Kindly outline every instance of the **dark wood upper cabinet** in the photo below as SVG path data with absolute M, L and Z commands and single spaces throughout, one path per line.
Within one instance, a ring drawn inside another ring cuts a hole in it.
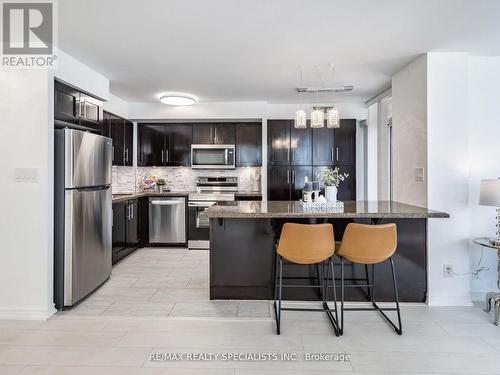
M 55 80 L 54 85 L 54 116 L 55 120 L 63 121 L 70 124 L 77 125 L 98 134 L 104 134 L 105 130 L 103 124 L 103 112 L 102 101 L 88 94 L 82 92 L 77 89 Z
M 312 128 L 312 139 L 313 161 L 313 165 L 330 165 L 334 164 L 335 160 L 334 129 L 325 127 L 321 128 Z
M 193 126 L 193 144 L 235 144 L 235 123 L 219 123 L 215 124 L 211 123 L 194 123 Z
M 192 144 L 213 144 L 214 138 L 214 128 L 213 124 L 209 123 L 197 123 L 192 125 Z
M 261 123 L 236 123 L 236 167 L 253 166 L 262 166 L 262 127 Z
M 127 166 L 132 166 L 133 164 L 133 139 L 134 135 L 133 124 L 132 122 L 128 120 L 124 120 L 124 158 L 125 156 L 124 165 Z
M 65 85 L 55 80 L 54 89 L 54 117 L 55 119 L 79 125 L 80 123 L 80 92 L 72 87 Z
M 125 165 L 125 125 L 124 120 L 116 116 L 112 115 L 108 121 L 108 117 L 106 114 L 106 118 L 109 124 L 109 134 L 113 141 L 113 165 L 121 166 Z
M 267 132 L 268 132 L 267 138 L 268 146 L 268 165 L 272 166 L 283 165 L 290 165 L 290 129 L 293 122 L 290 120 L 268 120 Z
M 192 125 L 190 124 L 167 124 L 165 127 L 166 140 L 165 159 L 165 165 L 172 166 L 191 166 L 191 148 L 193 132 Z
M 121 117 L 115 115 L 105 111 L 103 113 L 104 135 L 113 139 L 113 165 L 122 166 L 133 166 L 133 123 Z
M 138 124 L 138 166 L 162 166 L 165 162 L 165 126 L 158 124 Z
M 290 160 L 292 165 L 312 165 L 312 133 L 311 128 L 298 129 L 294 127 L 292 122 L 290 126 L 290 151 L 291 156 Z
M 192 124 L 186 123 L 176 124 L 172 123 L 166 124 L 138 124 L 138 148 L 139 152 L 138 163 L 139 166 L 191 166 L 191 161 L 190 157 L 193 131 Z
M 340 165 L 355 165 L 356 159 L 356 119 L 341 119 L 340 122 L 340 128 L 334 130 L 335 138 L 335 164 Z
M 213 129 L 214 127 L 214 135 L 213 144 L 235 144 L 235 123 L 220 123 L 218 124 L 214 124 Z

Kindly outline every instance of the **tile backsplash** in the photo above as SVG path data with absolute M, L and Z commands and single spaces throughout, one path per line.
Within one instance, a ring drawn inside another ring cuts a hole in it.
M 238 178 L 240 191 L 261 191 L 261 167 L 247 167 L 237 168 L 233 170 L 194 170 L 189 167 L 122 167 L 114 166 L 112 170 L 112 185 L 113 193 L 126 192 L 133 192 L 140 191 L 139 184 L 143 177 L 153 175 L 166 180 L 167 186 L 171 187 L 173 191 L 189 191 L 196 190 L 196 178 L 200 176 L 237 176 Z

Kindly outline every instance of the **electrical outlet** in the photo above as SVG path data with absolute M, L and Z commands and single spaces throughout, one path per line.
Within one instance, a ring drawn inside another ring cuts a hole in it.
M 445 278 L 449 278 L 453 277 L 454 274 L 453 265 L 448 264 L 444 264 L 443 267 L 444 276 Z
M 38 180 L 38 172 L 36 168 L 15 168 L 14 171 L 14 178 L 15 182 L 37 182 Z

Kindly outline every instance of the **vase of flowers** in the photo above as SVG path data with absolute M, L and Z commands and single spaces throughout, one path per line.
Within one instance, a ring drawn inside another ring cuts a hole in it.
M 318 176 L 325 186 L 325 197 L 328 202 L 337 202 L 337 197 L 338 187 L 349 175 L 345 173 L 340 173 L 338 167 L 333 168 L 327 168 L 323 169 L 321 173 Z
M 156 184 L 159 192 L 163 192 L 165 190 L 166 182 L 165 180 L 160 178 L 156 180 Z

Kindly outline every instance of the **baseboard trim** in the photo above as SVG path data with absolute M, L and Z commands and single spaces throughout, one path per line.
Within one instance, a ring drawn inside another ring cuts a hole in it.
M 0 309 L 0 320 L 46 320 L 56 313 L 58 311 L 53 307 L 51 308 L 42 310 L 42 309 Z
M 473 304 L 470 296 L 469 295 L 465 296 L 428 296 L 428 303 L 427 301 L 428 306 L 473 306 Z

